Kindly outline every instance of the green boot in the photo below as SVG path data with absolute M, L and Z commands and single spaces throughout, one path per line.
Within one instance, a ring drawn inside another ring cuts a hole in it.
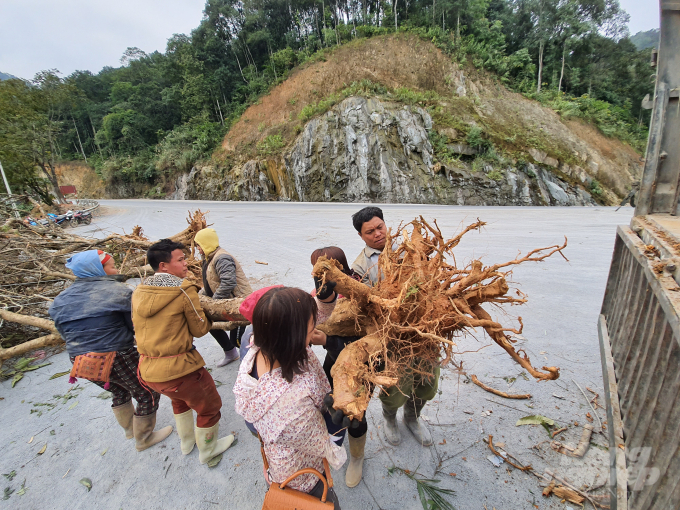
M 388 409 L 383 403 L 382 407 L 384 420 L 383 423 L 383 427 L 386 440 L 393 446 L 399 445 L 401 441 L 400 433 L 396 419 L 397 410 Z

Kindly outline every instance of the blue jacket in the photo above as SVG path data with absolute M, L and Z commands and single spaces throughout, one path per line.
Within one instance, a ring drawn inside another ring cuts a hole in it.
M 118 351 L 134 347 L 134 332 L 131 317 L 131 302 L 132 290 L 123 282 L 120 275 L 77 278 L 73 284 L 58 295 L 49 310 L 49 314 L 55 322 L 55 326 L 66 343 L 66 347 L 70 356 L 76 356 L 90 352 L 103 352 Z

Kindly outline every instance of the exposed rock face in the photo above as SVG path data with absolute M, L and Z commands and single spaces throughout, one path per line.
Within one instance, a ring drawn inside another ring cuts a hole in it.
M 227 170 L 206 167 L 196 168 L 178 178 L 171 198 L 178 199 L 331 201 L 350 202 L 423 203 L 469 205 L 594 205 L 592 198 L 582 187 L 568 183 L 541 167 L 528 164 L 521 170 L 511 167 L 496 168 L 485 163 L 483 171 L 473 172 L 468 164 L 458 160 L 456 166 L 436 164 L 428 134 L 432 127 L 432 119 L 425 109 L 381 101 L 375 98 L 349 97 L 328 112 L 308 122 L 291 147 L 281 157 L 265 160 L 251 160 Z M 566 167 L 562 172 L 575 182 L 583 181 L 578 170 Z
M 362 202 L 367 201 L 390 202 L 437 202 L 432 169 L 433 160 L 432 147 L 428 138 L 428 130 L 432 128 L 432 120 L 425 110 L 387 105 L 376 99 L 352 97 L 345 100 L 332 110 L 308 123 L 285 159 L 287 168 L 293 178 L 299 199 L 303 201 L 323 201 Z

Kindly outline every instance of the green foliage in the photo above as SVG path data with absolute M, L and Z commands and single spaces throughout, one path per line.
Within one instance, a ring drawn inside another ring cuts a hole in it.
M 597 180 L 593 180 L 590 185 L 590 193 L 595 196 L 600 198 L 603 194 L 603 190 L 600 184 Z
M 518 168 L 520 168 L 528 177 L 532 178 L 536 178 L 536 173 L 528 166 L 527 162 L 523 160 L 519 160 L 517 164 Z
M 466 139 L 467 144 L 476 149 L 482 154 L 487 152 L 493 147 L 491 143 L 484 137 L 484 133 L 482 129 L 476 126 L 472 126 L 469 130 L 467 134 Z
M 156 147 L 157 160 L 155 168 L 159 171 L 173 170 L 188 171 L 198 161 L 209 157 L 212 151 L 221 141 L 227 130 L 219 123 L 211 121 L 207 119 L 195 119 L 174 129 L 163 138 Z
M 327 111 L 343 99 L 342 94 L 331 94 L 330 96 L 316 103 L 312 103 L 305 106 L 298 115 L 298 119 L 305 122 L 315 116 Z
M 389 92 L 387 88 L 380 84 L 367 79 L 353 82 L 350 86 L 343 89 L 341 93 L 343 97 L 356 96 L 362 96 L 385 95 Z
M 625 103 L 622 107 L 584 95 L 579 97 L 567 97 L 555 91 L 547 91 L 540 94 L 528 94 L 528 96 L 539 101 L 555 110 L 564 118 L 579 118 L 595 124 L 605 135 L 615 137 L 627 142 L 640 152 L 644 152 L 647 136 L 647 127 L 637 125 L 632 115 L 630 102 Z
M 485 162 L 482 157 L 478 157 L 473 160 L 471 170 L 475 173 L 480 172 L 484 170 Z
M 154 199 L 160 199 L 164 198 L 167 194 L 163 192 L 160 185 L 159 185 L 150 189 L 145 193 L 145 197 L 147 198 Z
M 428 137 L 433 148 L 434 153 L 440 160 L 448 156 L 448 148 L 447 146 L 448 138 L 444 135 L 435 130 L 431 130 L 428 134 Z
M 488 178 L 498 182 L 501 181 L 505 179 L 505 177 L 504 173 L 498 170 L 493 170 L 486 174 Z
M 153 151 L 148 149 L 136 153 L 132 156 L 128 155 L 116 155 L 109 158 L 102 162 L 98 168 L 99 172 L 106 181 L 114 183 L 118 182 L 129 183 L 141 182 L 142 183 L 152 183 L 159 174 L 156 168 L 156 163 Z
M 326 112 L 344 99 L 351 96 L 357 96 L 388 95 L 388 89 L 381 85 L 372 82 L 369 80 L 365 79 L 353 83 L 338 93 L 332 94 L 316 103 L 309 104 L 302 109 L 298 115 L 298 119 L 304 122 L 316 116 Z M 407 94 L 406 89 L 399 89 L 403 94 Z
M 417 91 L 407 88 L 401 87 L 394 90 L 393 95 L 394 98 L 399 101 L 408 104 L 423 104 L 440 99 L 440 97 L 435 91 Z
M 55 170 L 60 151 L 56 140 L 60 132 L 64 131 L 65 117 L 67 110 L 72 107 L 73 97 L 78 93 L 74 88 L 64 83 L 52 72 L 38 73 L 32 85 L 21 80 L 8 80 L 0 82 L 0 159 L 3 163 L 10 184 L 14 193 L 31 193 L 40 197 L 49 204 L 52 200 L 47 191 L 47 181 L 56 197 L 62 198 L 57 184 Z
M 433 129 L 428 134 L 430 142 L 432 145 L 434 154 L 438 160 L 446 164 L 451 164 L 460 159 L 460 155 L 453 151 L 449 146 L 449 143 L 453 140 L 449 140 L 447 136 L 440 133 Z
M 404 302 L 410 297 L 417 294 L 419 290 L 419 289 L 418 285 L 414 285 L 410 287 L 409 287 L 406 294 L 403 299 L 403 303 Z
M 270 63 L 275 71 L 282 74 L 283 73 L 290 70 L 298 64 L 299 56 L 292 48 L 286 47 L 274 53 L 270 56 Z
M 356 28 L 356 37 L 361 38 L 363 37 L 368 38 L 388 34 L 391 30 L 387 27 L 383 26 L 379 27 L 374 25 L 358 25 Z
M 519 419 L 516 423 L 516 426 L 529 425 L 541 425 L 546 431 L 551 438 L 552 436 L 551 428 L 559 428 L 553 420 L 544 416 L 540 415 L 531 415 Z
M 638 50 L 643 50 L 649 48 L 658 48 L 660 35 L 660 29 L 656 28 L 658 29 L 653 29 L 643 32 L 642 31 L 635 34 L 634 36 L 630 37 L 631 42 L 635 45 Z
M 450 502 L 445 499 L 445 496 L 451 496 L 456 493 L 450 489 L 445 489 L 436 485 L 441 480 L 426 478 L 416 472 L 414 474 L 410 471 L 399 467 L 394 466 L 388 469 L 388 475 L 390 476 L 396 472 L 403 474 L 416 483 L 416 487 L 423 510 L 457 510 Z
M 284 141 L 281 135 L 268 135 L 264 140 L 257 144 L 258 152 L 262 155 L 271 155 L 276 153 L 280 151 L 280 149 L 284 147 Z

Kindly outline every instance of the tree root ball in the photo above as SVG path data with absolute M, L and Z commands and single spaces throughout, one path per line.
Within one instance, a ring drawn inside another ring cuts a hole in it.
M 320 257 L 314 267 L 314 275 L 322 279 L 337 282 L 336 291 L 344 296 L 329 319 L 319 327 L 328 335 L 364 337 L 347 346 L 340 354 L 331 372 L 334 382 L 334 407 L 341 410 L 348 416 L 360 419 L 368 406 L 374 386 L 387 387 L 395 385 L 408 369 L 418 371 L 415 367 L 436 364 L 444 366 L 456 356 L 454 337 L 470 333 L 480 327 L 519 364 L 539 381 L 558 379 L 559 367 L 533 368 L 525 351 L 515 349 L 508 333 L 521 334 L 523 325 L 519 316 L 519 328 L 507 328 L 495 321 L 482 305 L 522 305 L 527 299 L 518 291 L 512 296 L 506 279 L 512 266 L 531 261 L 538 262 L 564 250 L 568 243 L 536 249 L 512 261 L 486 266 L 476 259 L 461 269 L 457 266 L 453 251 L 464 235 L 486 224 L 478 220 L 451 239 L 445 241 L 435 220 L 432 226 L 420 216 L 394 234 L 388 230 L 387 242 L 378 262 L 383 279 L 373 288 L 362 284 L 344 274 L 337 261 Z

